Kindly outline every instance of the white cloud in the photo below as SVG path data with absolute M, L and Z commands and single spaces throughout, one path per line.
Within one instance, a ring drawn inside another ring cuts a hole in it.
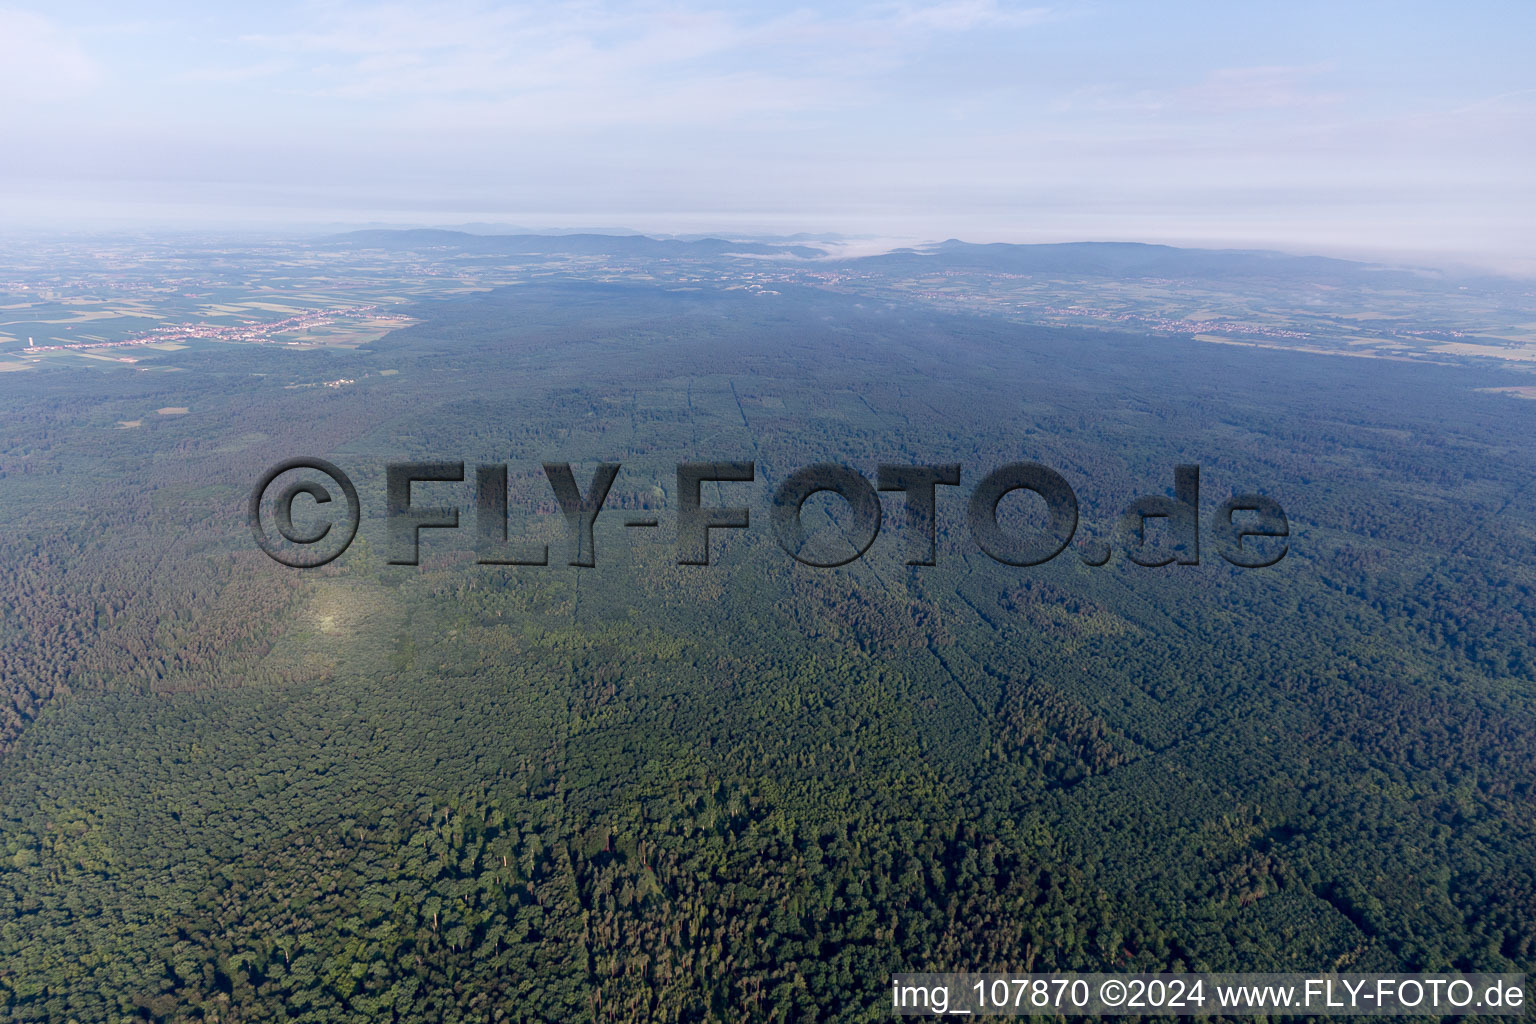
M 1075 88 L 1057 101 L 1056 109 L 1063 111 L 1220 115 L 1266 110 L 1307 110 L 1339 105 L 1346 99 L 1343 93 L 1319 88 L 1317 83 L 1335 69 L 1329 64 L 1299 66 L 1264 66 L 1219 68 L 1207 72 L 1200 80 L 1183 86 L 1127 89 L 1106 82 Z
M 11 8 L 0 8 L 0 93 L 9 102 L 39 102 L 76 97 L 88 92 L 98 84 L 102 77 L 100 69 L 77 41 L 51 20 L 30 12 Z
M 990 27 L 1025 27 L 1043 22 L 1051 16 L 1051 9 L 1043 7 L 1015 7 L 999 3 L 994 0 L 945 0 L 945 2 L 903 6 L 897 9 L 896 24 L 901 27 L 957 32 Z
M 838 108 L 860 101 L 868 76 L 898 69 L 937 34 L 1026 28 L 1048 15 L 1043 8 L 1015 8 L 992 0 L 947 0 L 926 4 L 881 4 L 833 16 L 799 8 L 764 15 L 654 3 L 607 2 L 530 4 L 509 9 L 464 2 L 444 4 L 401 0 L 385 4 L 340 3 L 314 8 L 309 23 L 287 33 L 247 35 L 243 41 L 269 54 L 312 69 L 306 76 L 283 75 L 283 88 L 344 101 L 394 103 L 431 111 L 433 117 L 484 118 L 583 127 L 741 118 L 782 112 Z
M 1338 93 L 1321 91 L 1313 83 L 1332 69 L 1327 65 L 1309 66 L 1267 66 L 1218 69 L 1212 72 L 1200 83 L 1175 93 L 1176 102 L 1195 109 L 1216 112 L 1312 108 L 1337 104 L 1342 98 Z

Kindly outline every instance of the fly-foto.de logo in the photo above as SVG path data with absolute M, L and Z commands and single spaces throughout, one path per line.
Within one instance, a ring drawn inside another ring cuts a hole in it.
M 768 510 L 771 533 L 780 547 L 800 564 L 824 569 L 844 565 L 862 557 L 878 540 L 884 513 L 880 492 L 898 494 L 906 518 L 906 565 L 936 565 L 938 488 L 961 486 L 960 464 L 883 464 L 874 481 L 846 466 L 823 463 L 800 468 L 776 484 Z M 1175 466 L 1173 495 L 1151 494 L 1129 503 L 1114 524 L 1113 541 L 1089 539 L 1076 546 L 1077 556 L 1088 566 L 1106 565 L 1117 547 L 1129 561 L 1142 566 L 1200 565 L 1202 539 L 1224 561 L 1240 568 L 1272 567 L 1286 555 L 1291 528 L 1277 501 L 1261 494 L 1239 494 L 1221 502 L 1202 520 L 1199 466 Z M 348 549 L 361 522 L 362 504 L 352 479 L 331 461 L 305 457 L 280 462 L 265 473 L 249 495 L 248 520 L 259 547 L 280 563 L 303 569 L 327 564 Z M 970 490 L 965 519 L 971 541 L 990 558 L 1013 567 L 1046 563 L 1068 549 L 1079 529 L 1079 504 L 1073 488 L 1061 474 L 1039 463 L 1017 462 L 991 469 Z M 423 531 L 460 531 L 460 505 L 440 504 L 452 484 L 465 489 L 470 478 L 464 462 L 412 461 L 386 465 L 385 511 L 388 562 L 400 565 L 418 565 Z M 675 555 L 678 565 L 709 566 L 711 531 L 751 529 L 751 510 L 745 505 L 705 502 L 704 487 L 723 494 L 728 485 L 755 482 L 757 469 L 753 461 L 684 462 L 676 465 Z M 550 561 L 548 544 L 510 539 L 507 464 L 477 464 L 473 470 L 472 535 L 478 564 L 498 566 L 546 566 Z M 622 467 L 617 463 L 599 463 L 583 491 L 570 464 L 547 462 L 542 468 L 570 532 L 570 566 L 596 565 L 594 527 Z M 809 498 L 826 491 L 843 506 L 838 525 L 845 542 L 836 553 L 818 552 L 808 542 L 802 514 Z M 1027 491 L 1043 501 L 1045 523 L 1008 523 L 998 510 L 1005 497 Z M 660 518 L 651 512 L 621 520 L 626 528 L 660 528 Z M 1166 543 L 1151 544 L 1148 526 L 1163 519 Z M 430 486 L 437 497 L 422 497 Z

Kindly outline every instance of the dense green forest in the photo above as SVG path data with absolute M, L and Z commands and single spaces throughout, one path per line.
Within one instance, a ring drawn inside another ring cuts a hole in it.
M 0 666 L 0 1008 L 13 1021 L 841 1021 L 883 1018 L 890 974 L 918 970 L 1536 970 L 1536 403 L 1478 390 L 1528 381 L 1513 371 L 1234 348 L 1160 336 L 1032 327 L 784 286 L 777 295 L 554 280 L 413 306 L 417 324 L 357 350 L 195 345 L 145 370 L 48 367 L 0 376 Z M 1116 514 L 1139 495 L 1172 493 L 1174 465 L 1199 464 L 1206 513 L 1235 492 L 1271 495 L 1290 517 L 1289 554 L 1273 568 L 1239 571 L 1208 552 L 1199 566 L 1087 565 L 1071 553 L 1030 569 L 993 563 L 964 529 L 965 498 L 982 473 L 1017 460 L 1045 463 L 1070 480 L 1081 504 L 1080 536 L 1109 538 Z M 768 496 L 792 470 L 811 463 L 962 463 L 964 486 L 939 489 L 937 565 L 908 567 L 899 495 L 886 495 L 886 527 L 867 556 L 835 570 L 797 565 L 772 540 Z M 422 492 L 465 509 L 462 530 L 424 533 L 419 567 L 385 562 L 384 464 L 411 458 L 507 464 L 514 529 L 551 544 L 549 567 L 476 565 L 469 482 Z M 244 517 L 248 491 L 268 466 L 297 454 L 328 457 L 356 479 L 365 514 L 358 541 L 333 564 L 306 572 L 277 565 L 255 547 Z M 677 462 L 752 459 L 757 480 L 710 489 L 711 504 L 751 506 L 752 527 L 713 534 L 711 567 L 676 565 L 672 520 Z M 566 531 L 540 463 L 623 464 L 596 530 L 596 568 L 566 566 Z M 624 509 L 656 508 L 660 530 L 624 529 Z

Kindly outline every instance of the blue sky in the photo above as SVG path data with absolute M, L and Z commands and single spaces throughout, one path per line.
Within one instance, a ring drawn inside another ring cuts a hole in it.
M 1514 265 L 1531 257 L 1536 215 L 1536 3 L 1009 3 L 998 0 L 792 5 L 610 2 L 498 5 L 442 0 L 370 4 L 339 0 L 218 7 L 191 2 L 123 4 L 55 2 L 0 8 L 0 214 L 10 226 L 291 224 L 375 220 L 424 223 L 494 220 L 539 226 L 624 225 L 651 231 L 837 231 L 883 237 L 1037 241 L 1104 238 L 1435 256 Z

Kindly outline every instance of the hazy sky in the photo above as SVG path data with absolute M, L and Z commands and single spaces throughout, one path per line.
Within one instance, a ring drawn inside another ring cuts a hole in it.
M 1317 250 L 1435 252 L 1503 262 L 1536 257 L 1536 3 L 1297 2 L 1015 4 L 985 0 L 792 5 L 614 2 L 496 5 L 457 2 L 89 3 L 56 0 L 0 9 L 0 215 L 9 226 L 289 224 L 378 220 L 429 223 L 492 220 L 538 225 L 625 225 L 644 230 L 835 230 L 884 236 L 1026 241 L 1089 238 L 1258 244 Z

